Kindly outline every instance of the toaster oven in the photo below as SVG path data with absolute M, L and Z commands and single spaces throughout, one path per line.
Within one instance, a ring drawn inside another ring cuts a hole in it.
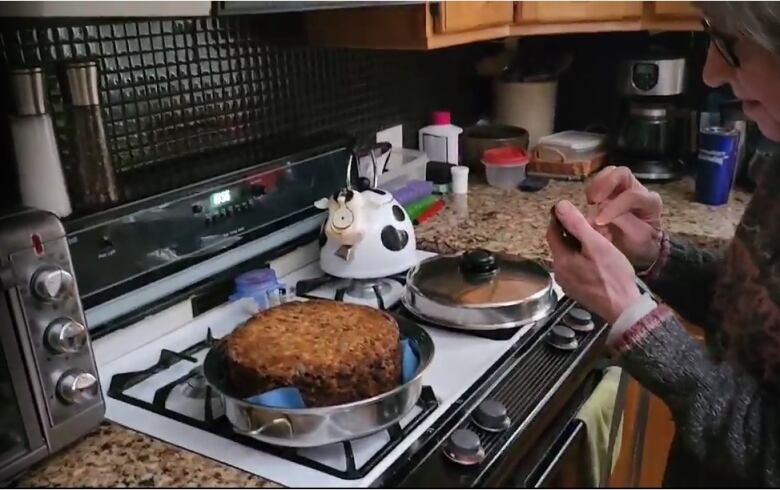
M 97 426 L 103 418 L 104 406 L 89 336 L 75 280 L 64 228 L 58 219 L 50 213 L 29 209 L 22 209 L 0 217 L 0 363 L 0 484 L 11 481 L 30 466 L 74 441 Z

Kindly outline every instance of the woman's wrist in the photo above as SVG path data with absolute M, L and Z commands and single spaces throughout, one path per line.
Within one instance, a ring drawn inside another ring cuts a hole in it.
M 657 252 L 651 261 L 647 261 L 642 264 L 635 265 L 636 276 L 641 278 L 649 276 L 652 273 L 665 261 L 668 247 L 668 239 L 665 232 L 661 232 L 657 241 Z
M 642 296 L 638 288 L 635 287 L 618 297 L 613 297 L 609 310 L 603 318 L 610 324 L 614 324 L 623 313 Z
M 611 330 L 608 334 L 607 345 L 611 347 L 619 340 L 621 336 L 646 315 L 657 307 L 657 304 L 649 293 L 644 293 L 637 298 L 622 312 L 611 326 Z

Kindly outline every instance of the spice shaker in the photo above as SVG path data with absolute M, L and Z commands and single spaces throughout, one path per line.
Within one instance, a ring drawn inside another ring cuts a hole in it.
M 66 185 L 49 110 L 44 73 L 41 67 L 10 69 L 10 82 L 14 98 L 14 112 L 11 116 L 11 128 L 16 160 L 20 194 L 24 205 L 52 212 L 61 218 L 71 215 L 72 209 Z
M 97 62 L 93 61 L 74 61 L 65 65 L 65 74 L 66 94 L 69 105 L 68 111 L 70 123 L 68 129 L 74 155 L 75 163 L 84 204 L 89 207 L 103 207 L 117 203 L 119 199 L 119 195 L 114 168 L 108 151 L 99 98 Z

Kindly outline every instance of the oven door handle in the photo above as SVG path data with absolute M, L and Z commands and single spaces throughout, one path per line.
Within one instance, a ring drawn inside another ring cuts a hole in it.
M 568 452 L 573 449 L 576 450 L 576 445 L 585 435 L 586 428 L 584 422 L 578 419 L 573 419 L 560 434 L 545 456 L 531 472 L 526 482 L 526 488 L 541 488 L 545 487 L 547 482 L 555 475 L 565 460 Z

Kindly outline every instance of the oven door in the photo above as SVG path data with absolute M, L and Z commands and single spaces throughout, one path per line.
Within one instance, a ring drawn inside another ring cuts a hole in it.
M 524 488 L 588 488 L 591 484 L 587 477 L 587 469 L 584 465 L 588 462 L 586 427 L 582 421 L 574 418 L 559 435 L 554 443 L 543 456 L 537 465 L 520 485 Z
M 589 374 L 566 405 L 544 431 L 532 448 L 517 467 L 510 481 L 504 481 L 501 485 L 516 488 L 586 488 L 592 486 L 591 474 L 586 424 L 577 418 L 577 413 L 584 402 L 590 397 L 602 378 L 603 370 L 594 368 Z
M 42 432 L 34 395 L 23 354 L 30 349 L 19 337 L 17 327 L 19 323 L 15 321 L 8 304 L 7 292 L 0 292 L 0 485 L 8 482 L 25 469 L 46 456 L 48 451 Z

